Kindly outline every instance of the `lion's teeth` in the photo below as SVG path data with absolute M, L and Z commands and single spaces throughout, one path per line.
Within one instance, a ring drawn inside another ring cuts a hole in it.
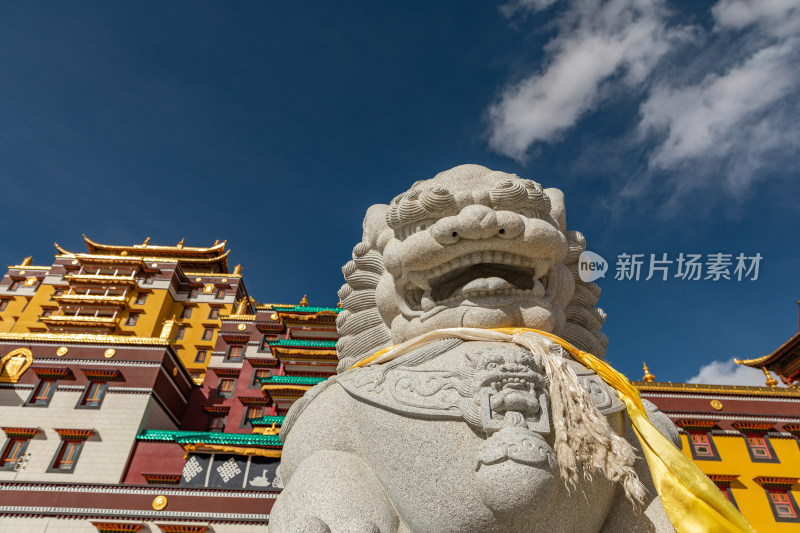
M 545 294 L 545 290 L 544 286 L 540 280 L 536 279 L 535 281 L 534 279 L 534 286 L 532 290 L 533 295 L 537 297 L 543 297 Z
M 546 274 L 549 269 L 549 261 L 546 259 L 537 259 L 535 262 L 535 278 L 540 278 Z
M 429 311 L 435 308 L 436 304 L 434 300 L 430 297 L 430 291 L 426 291 L 423 296 L 421 300 L 421 307 L 423 311 Z

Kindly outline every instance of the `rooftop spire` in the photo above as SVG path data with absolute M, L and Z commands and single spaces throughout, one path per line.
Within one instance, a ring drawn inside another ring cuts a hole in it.
M 32 256 L 28 256 L 24 258 L 20 266 L 30 266 L 32 263 Z
M 653 382 L 655 378 L 655 376 L 650 373 L 648 366 L 644 363 L 643 362 L 643 366 L 644 374 L 641 380 L 647 383 Z
M 778 381 L 773 378 L 765 366 L 761 366 L 762 370 L 767 379 L 765 385 L 768 387 L 776 387 L 778 383 Z
M 308 305 L 307 295 L 304 295 L 300 302 L 300 306 L 303 307 L 307 307 Z

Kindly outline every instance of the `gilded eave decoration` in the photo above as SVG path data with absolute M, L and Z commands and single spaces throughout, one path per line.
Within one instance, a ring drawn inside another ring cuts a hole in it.
M 12 351 L 0 359 L 0 382 L 5 383 L 17 383 L 22 376 L 28 369 L 31 365 L 33 361 L 33 354 L 28 348 L 19 348 Z

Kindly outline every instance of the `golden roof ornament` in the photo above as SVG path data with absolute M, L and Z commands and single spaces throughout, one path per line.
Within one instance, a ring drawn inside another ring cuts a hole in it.
M 182 238 L 176 246 L 178 249 L 182 249 L 184 246 L 184 244 L 185 238 Z
M 342 308 L 342 303 L 340 300 L 337 304 L 337 308 Z
M 765 384 L 767 387 L 771 387 L 773 388 L 777 386 L 778 382 L 778 381 L 771 376 L 769 372 L 766 368 L 765 366 L 761 366 L 762 370 L 767 379 Z
M 300 302 L 300 306 L 303 307 L 307 307 L 308 305 L 307 295 L 304 295 Z
M 650 373 L 648 366 L 644 363 L 643 362 L 643 366 L 644 374 L 642 380 L 643 382 L 650 383 L 654 381 L 655 377 L 655 376 Z
M 246 307 L 249 302 L 248 302 L 247 298 L 243 298 L 239 303 L 235 314 L 238 315 L 245 315 L 247 310 Z
M 148 243 L 149 244 L 150 239 L 149 235 L 143 242 L 142 245 L 142 247 L 147 247 Z
M 233 274 L 234 275 L 241 275 L 242 269 L 242 268 L 241 264 L 237 264 L 234 269 Z
M 28 256 L 26 257 L 25 257 L 20 265 L 21 266 L 25 267 L 26 266 L 30 266 L 32 263 L 32 256 Z

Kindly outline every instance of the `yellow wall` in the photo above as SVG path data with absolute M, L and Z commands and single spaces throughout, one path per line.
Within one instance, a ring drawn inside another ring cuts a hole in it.
M 800 523 L 776 522 L 764 488 L 753 478 L 765 476 L 800 478 L 800 447 L 796 438 L 770 438 L 773 449 L 781 463 L 771 463 L 753 462 L 750 457 L 744 436 L 711 435 L 721 461 L 693 460 L 705 474 L 738 475 L 738 479 L 731 483 L 731 491 L 741 512 L 759 533 L 800 532 Z M 688 437 L 681 434 L 684 455 L 692 458 Z M 800 487 L 796 484 L 790 488 L 796 501 L 800 502 Z

